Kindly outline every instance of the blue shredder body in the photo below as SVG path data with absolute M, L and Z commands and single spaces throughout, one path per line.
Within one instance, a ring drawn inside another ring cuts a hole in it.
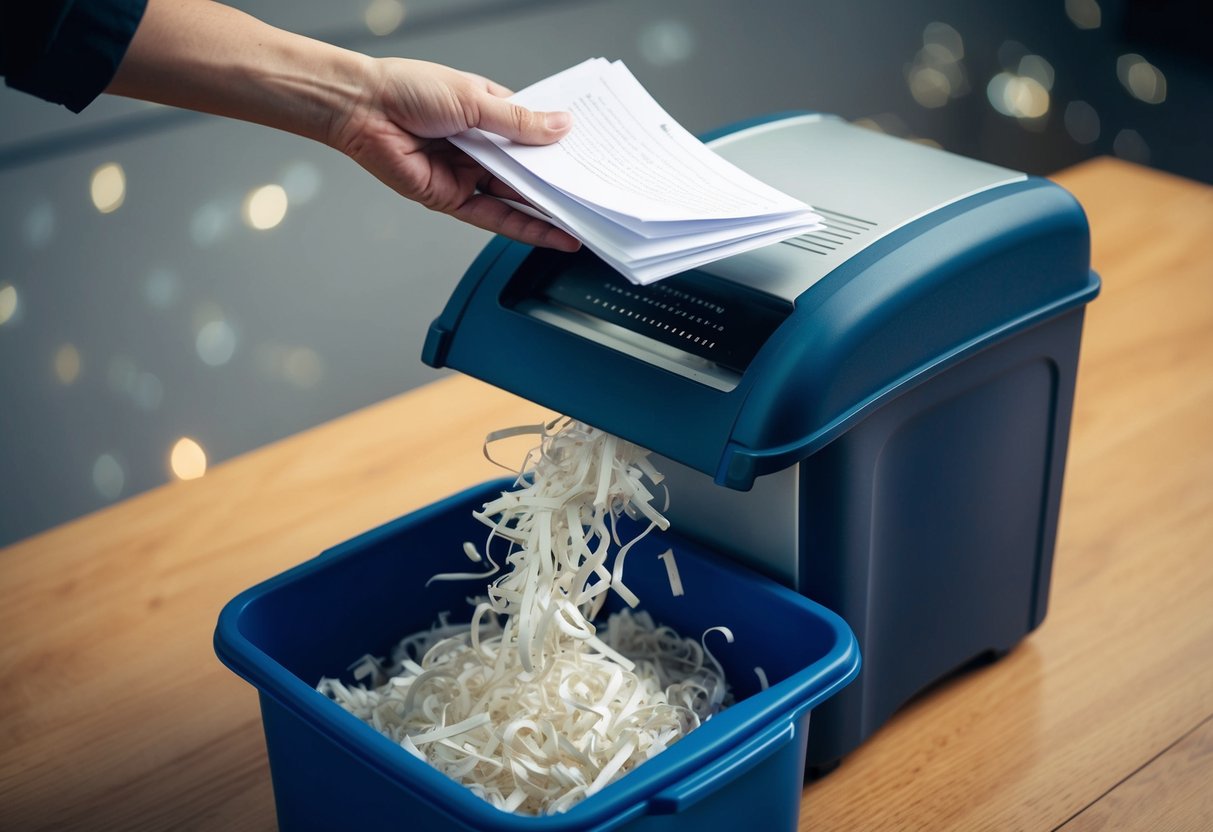
M 495 238 L 472 264 L 428 334 L 423 357 L 432 366 L 449 366 L 654 450 L 669 481 L 671 522 L 681 534 L 754 567 L 843 616 L 856 635 L 865 664 L 856 682 L 815 710 L 807 751 L 809 766 L 824 770 L 858 745 L 916 693 L 962 667 L 1013 648 L 1045 617 L 1084 308 L 1100 289 L 1089 263 L 1089 232 L 1084 212 L 1069 194 L 1051 182 L 854 127 L 832 117 L 806 114 L 772 118 L 720 133 L 710 142 L 717 152 L 754 176 L 811 204 L 825 218 L 826 228 L 642 287 L 633 286 L 590 253 L 559 254 Z

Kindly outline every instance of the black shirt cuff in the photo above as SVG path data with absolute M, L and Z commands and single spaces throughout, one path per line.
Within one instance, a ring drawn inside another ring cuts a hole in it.
M 77 114 L 104 91 L 111 81 L 126 51 L 145 10 L 147 0 L 75 0 L 66 11 L 44 50 L 23 66 L 10 68 L 6 78 L 8 86 L 63 105 Z

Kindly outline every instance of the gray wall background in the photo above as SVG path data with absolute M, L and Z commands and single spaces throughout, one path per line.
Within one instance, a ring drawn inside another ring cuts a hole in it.
M 418 359 L 425 330 L 488 235 L 403 201 L 338 153 L 290 135 L 221 119 L 104 97 L 80 115 L 0 88 L 0 545 L 16 540 L 170 480 L 169 451 L 181 436 L 197 440 L 212 464 L 436 378 Z M 401 25 L 382 36 L 367 27 L 369 0 L 238 0 L 235 4 L 272 23 L 374 54 L 425 58 L 481 73 L 517 88 L 594 55 L 622 59 L 674 116 L 694 132 L 776 110 L 820 110 L 1032 173 L 1047 173 L 1095 154 L 1109 153 L 1213 182 L 1208 140 L 1213 104 L 1208 60 L 1141 29 L 1137 7 L 1122 0 L 990 4 L 966 2 L 801 3 L 772 0 L 405 0 Z M 1052 79 L 1045 115 L 1025 120 L 997 112 L 987 86 L 1001 72 L 1041 74 L 1040 63 L 1024 55 L 1043 56 Z M 252 230 L 241 221 L 241 203 L 253 187 L 279 183 L 290 200 L 283 222 L 269 231 Z M 121 208 L 100 214 L 89 197 L 90 176 L 107 162 L 122 165 L 127 186 Z M 1145 101 L 1121 80 L 1132 54 L 1141 54 L 1166 76 L 1165 101 Z M 373 0 L 390 21 L 395 0 Z

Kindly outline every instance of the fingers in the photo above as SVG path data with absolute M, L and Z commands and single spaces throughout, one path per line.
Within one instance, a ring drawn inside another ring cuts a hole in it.
M 475 105 L 476 123 L 471 125 L 523 144 L 542 145 L 554 143 L 568 133 L 572 125 L 572 116 L 566 112 L 537 112 L 510 102 L 487 91 L 477 91 Z
M 513 95 L 513 91 L 508 88 L 489 79 L 484 79 L 485 81 L 487 90 L 496 97 L 503 98 L 507 98 Z
M 455 217 L 476 226 L 511 238 L 527 244 L 569 252 L 577 251 L 582 245 L 576 238 L 548 223 L 515 210 L 499 200 L 487 195 L 478 194 L 471 197 L 451 214 Z
M 507 98 L 513 95 L 513 91 L 506 87 L 490 79 L 480 75 L 462 70 L 463 74 L 474 81 L 477 85 L 481 86 L 494 96 L 502 98 Z
M 513 188 L 493 175 L 489 174 L 481 179 L 477 186 L 480 191 L 495 197 L 504 198 L 520 202 L 529 202 Z

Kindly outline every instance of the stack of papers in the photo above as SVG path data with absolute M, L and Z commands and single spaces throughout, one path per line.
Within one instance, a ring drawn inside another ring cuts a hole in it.
M 820 218 L 809 206 L 761 182 L 719 157 L 667 114 L 621 62 L 596 57 L 516 93 L 510 100 L 536 111 L 568 110 L 573 114 L 573 129 L 559 143 L 547 146 L 526 146 L 474 129 L 449 139 L 531 203 L 512 205 L 566 230 L 634 283 L 643 284 L 738 253 L 823 227 Z

